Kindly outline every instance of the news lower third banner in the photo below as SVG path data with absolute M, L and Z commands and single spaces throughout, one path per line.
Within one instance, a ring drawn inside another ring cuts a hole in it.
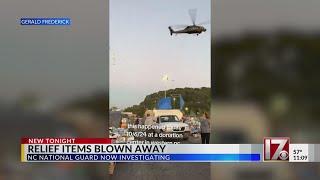
M 269 161 L 265 159 L 266 147 L 264 144 L 112 144 L 110 139 L 100 138 L 21 138 L 21 161 L 24 162 L 258 162 Z M 267 157 L 270 157 L 270 161 L 308 162 L 320 162 L 320 144 L 290 144 L 288 152 L 284 152 L 282 148 L 270 146 L 270 151 Z

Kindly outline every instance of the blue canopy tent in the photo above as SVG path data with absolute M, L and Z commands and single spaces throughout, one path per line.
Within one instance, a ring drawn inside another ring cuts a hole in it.
M 172 97 L 164 97 L 166 98 L 162 98 L 158 101 L 157 108 L 157 109 L 164 110 L 173 109 L 172 101 Z M 185 104 L 185 102 L 181 95 L 179 95 L 179 109 L 182 110 Z
M 165 98 L 161 98 L 159 101 L 157 107 L 158 105 L 158 109 L 169 110 L 167 109 L 172 109 L 172 99 L 171 97 L 167 97 Z

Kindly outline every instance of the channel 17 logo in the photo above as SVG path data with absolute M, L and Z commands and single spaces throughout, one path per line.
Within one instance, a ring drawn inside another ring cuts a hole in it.
M 264 161 L 288 161 L 289 159 L 289 150 L 290 138 L 286 137 L 278 137 L 272 138 L 274 137 L 267 137 L 269 138 L 264 138 Z

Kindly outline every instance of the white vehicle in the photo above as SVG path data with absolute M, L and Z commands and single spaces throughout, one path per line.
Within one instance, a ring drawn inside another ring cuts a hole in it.
M 184 123 L 175 115 L 161 115 L 157 117 L 156 118 L 156 123 L 153 125 L 156 127 L 154 131 L 158 136 L 160 138 L 164 138 L 183 139 L 188 139 L 188 138 L 190 134 L 190 128 L 188 124 Z

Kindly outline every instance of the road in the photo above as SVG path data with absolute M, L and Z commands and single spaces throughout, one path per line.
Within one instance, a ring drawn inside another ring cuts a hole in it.
M 114 173 L 110 178 L 112 180 L 210 180 L 210 163 L 117 163 L 115 168 Z M 196 138 L 190 137 L 188 141 L 184 141 L 181 143 L 187 144 L 200 143 L 200 138 Z

